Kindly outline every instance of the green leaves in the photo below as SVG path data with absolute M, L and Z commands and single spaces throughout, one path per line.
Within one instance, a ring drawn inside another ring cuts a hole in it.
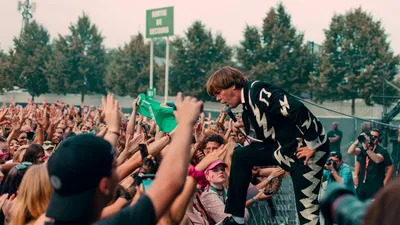
M 180 91 L 186 94 L 198 97 L 199 99 L 208 100 L 210 99 L 205 90 L 205 84 L 209 76 L 216 68 L 230 63 L 232 56 L 232 49 L 227 45 L 225 40 L 221 34 L 212 35 L 211 31 L 206 29 L 205 25 L 199 21 L 195 21 L 188 29 L 185 33 L 185 37 L 178 37 L 172 42 L 174 53 L 171 57 L 170 81 L 170 85 L 172 93 L 176 93 Z
M 107 89 L 116 94 L 124 96 L 128 95 L 133 97 L 145 92 L 149 85 L 149 75 L 150 71 L 149 67 L 150 59 L 149 51 L 150 49 L 148 44 L 145 44 L 143 35 L 140 33 L 133 38 L 132 38 L 130 42 L 123 47 L 111 52 L 110 60 L 105 79 Z
M 263 24 L 261 32 L 255 27 L 251 26 L 246 26 L 244 33 L 244 39 L 238 49 L 238 60 L 243 69 L 249 73 L 250 79 L 258 79 L 273 83 L 296 95 L 307 91 L 309 75 L 313 70 L 313 66 L 314 56 L 310 52 L 303 44 L 303 36 L 297 33 L 295 28 L 291 25 L 291 18 L 282 4 L 278 4 L 277 8 L 271 8 L 268 12 Z
M 84 14 L 78 18 L 77 23 L 70 26 L 70 34 L 65 36 L 60 36 L 53 42 L 53 54 L 49 62 L 46 66 L 46 75 L 49 81 L 49 87 L 52 92 L 60 94 L 73 93 L 82 93 L 82 99 L 85 92 L 105 94 L 104 78 L 107 64 L 106 57 L 106 52 L 103 43 L 104 38 L 98 30 L 97 26 L 91 23 L 88 15 Z
M 325 31 L 326 38 L 323 47 L 322 61 L 318 69 L 319 73 L 319 77 L 313 78 L 310 84 L 317 100 L 321 102 L 327 100 L 353 100 L 357 98 L 362 98 L 366 100 L 367 104 L 371 103 L 371 95 L 382 93 L 382 81 L 385 79 L 391 81 L 397 73 L 396 65 L 399 65 L 399 56 L 395 56 L 391 50 L 389 44 L 386 40 L 387 36 L 379 21 L 375 21 L 372 16 L 365 12 L 360 8 L 348 12 L 343 15 L 335 15 L 332 19 L 329 29 Z M 375 103 L 381 103 L 380 99 L 375 99 Z M 393 92 L 393 90 L 388 89 L 388 92 Z M 385 103 L 390 104 L 389 99 Z
M 32 97 L 39 96 L 48 91 L 48 85 L 44 73 L 45 66 L 49 59 L 51 52 L 49 41 L 49 35 L 47 30 L 42 26 L 33 21 L 25 26 L 19 38 L 14 38 L 15 52 L 11 57 L 13 63 L 12 67 L 15 78 L 13 80 L 15 85 L 19 86 L 21 88 L 25 88 L 30 93 Z

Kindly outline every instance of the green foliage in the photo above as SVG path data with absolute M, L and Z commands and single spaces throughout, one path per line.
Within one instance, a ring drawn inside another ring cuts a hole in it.
M 25 26 L 19 38 L 14 37 L 14 53 L 11 58 L 12 62 L 12 68 L 14 77 L 13 84 L 21 88 L 25 88 L 29 93 L 33 97 L 39 96 L 48 91 L 48 87 L 47 80 L 44 73 L 45 66 L 49 59 L 51 52 L 49 41 L 49 35 L 47 30 L 42 26 L 33 21 Z
M 348 12 L 343 15 L 334 15 L 331 22 L 329 29 L 325 30 L 326 39 L 323 45 L 323 52 L 321 60 L 321 64 L 318 69 L 320 75 L 312 78 L 311 86 L 316 100 L 321 102 L 327 100 L 353 100 L 352 111 L 354 115 L 354 100 L 358 98 L 364 98 L 367 104 L 370 104 L 371 95 L 382 93 L 382 81 L 385 79 L 391 81 L 398 72 L 396 66 L 399 65 L 399 56 L 394 55 L 387 40 L 387 36 L 379 21 L 375 21 L 372 16 L 365 12 L 360 8 Z M 382 103 L 379 99 L 375 99 L 375 102 Z M 394 90 L 388 89 L 388 95 Z M 389 104 L 390 100 L 385 102 Z
M 3 93 L 3 91 L 8 89 L 12 87 L 11 82 L 11 76 L 12 72 L 11 67 L 11 63 L 9 55 L 5 54 L 0 48 L 0 93 Z
M 278 4 L 277 8 L 271 8 L 263 22 L 263 27 L 260 36 L 260 32 L 256 27 L 246 26 L 244 33 L 244 38 L 238 50 L 238 60 L 243 69 L 248 72 L 250 79 L 257 79 L 273 83 L 294 94 L 298 94 L 307 91 L 309 75 L 313 70 L 313 61 L 315 56 L 311 54 L 309 49 L 303 43 L 303 35 L 297 33 L 291 22 L 291 18 L 282 4 Z
M 114 53 L 107 70 L 105 82 L 108 90 L 116 94 L 123 96 L 128 95 L 134 97 L 141 93 L 146 93 L 146 90 L 149 86 L 149 76 L 150 70 L 149 63 L 150 59 L 149 52 L 149 45 L 145 44 L 143 35 L 140 33 L 127 44 L 122 48 L 118 48 Z
M 84 13 L 78 20 L 76 24 L 72 24 L 69 29 L 71 34 L 64 36 L 59 35 L 58 39 L 54 41 L 53 46 L 54 54 L 46 68 L 46 74 L 49 80 L 50 88 L 52 92 L 60 93 L 64 94 L 69 93 L 81 93 L 83 96 L 86 92 L 105 94 L 104 78 L 107 64 L 106 52 L 102 42 L 104 38 L 99 31 L 96 25 L 92 24 L 88 16 Z
M 172 57 L 169 81 L 171 93 L 176 93 L 180 91 L 186 94 L 189 94 L 205 100 L 210 99 L 205 90 L 205 84 L 212 69 L 217 65 L 224 65 L 230 62 L 232 55 L 232 49 L 226 44 L 225 40 L 220 33 L 213 37 L 211 31 L 206 29 L 205 25 L 199 21 L 195 21 L 188 29 L 185 33 L 185 37 L 177 37 L 172 43 L 175 52 Z

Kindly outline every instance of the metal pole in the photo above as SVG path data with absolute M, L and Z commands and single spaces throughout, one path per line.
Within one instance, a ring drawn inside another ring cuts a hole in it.
M 167 102 L 168 98 L 169 81 L 169 38 L 167 35 L 166 40 L 166 54 L 165 75 L 165 102 Z
M 386 87 L 386 83 L 383 79 L 382 83 L 383 87 L 383 93 L 381 94 L 383 94 L 382 98 L 383 96 L 382 100 L 383 98 L 383 114 L 385 115 L 387 112 L 387 108 L 385 98 L 385 91 Z
M 150 42 L 150 78 L 149 85 L 152 90 L 153 86 L 153 40 L 151 37 Z

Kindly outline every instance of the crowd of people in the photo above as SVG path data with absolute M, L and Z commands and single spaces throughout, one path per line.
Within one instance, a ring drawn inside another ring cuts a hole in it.
M 229 172 L 234 149 L 245 144 L 245 138 L 226 117 L 226 113 L 222 110 L 220 116 L 215 121 L 201 113 L 201 102 L 177 96 L 176 108 L 176 118 L 178 125 L 174 131 L 168 134 L 160 131 L 154 121 L 137 113 L 137 98 L 132 105 L 132 113 L 129 117 L 122 113 L 118 103 L 112 96 L 107 96 L 100 107 L 84 106 L 77 107 L 60 102 L 49 103 L 45 101 L 40 104 L 29 101 L 25 108 L 11 101 L 9 105 L 3 104 L 0 115 L 1 133 L 1 202 L 0 223 L 5 224 L 91 224 L 97 222 L 101 224 L 122 224 L 134 221 L 138 224 L 218 224 L 228 215 L 224 212 L 227 196 Z M 268 201 L 278 190 L 282 179 L 287 173 L 278 167 L 254 167 L 246 203 L 246 207 L 257 205 L 259 201 Z M 153 182 L 145 182 L 150 178 Z
M 318 196 L 321 180 L 342 183 L 350 187 L 356 186 L 360 199 L 370 199 L 391 178 L 384 175 L 390 173 L 390 157 L 378 144 L 379 130 L 366 131 L 348 150 L 349 154 L 358 155 L 354 181 L 351 168 L 343 163 L 340 148 L 341 132 L 337 129 L 338 125 L 333 123 L 333 131 L 326 134 L 322 125 L 305 106 L 277 87 L 257 81 L 247 81 L 241 72 L 227 66 L 212 75 L 206 86 L 210 96 L 216 96 L 217 101 L 232 108 L 243 105 L 244 111 L 242 115 L 232 113 L 228 110 L 221 110 L 219 117 L 214 120 L 203 112 L 203 103 L 194 98 L 178 94 L 174 103 L 177 126 L 171 133 L 163 133 L 153 119 L 144 117 L 138 113 L 138 98 L 132 101 L 132 115 L 124 115 L 116 99 L 111 95 L 104 97 L 99 107 L 81 105 L 77 107 L 60 101 L 36 103 L 29 101 L 25 107 L 16 104 L 13 100 L 8 104 L 2 104 L 0 111 L 0 161 L 1 165 L 0 212 L 0 223 L 14 225 L 35 224 L 39 225 L 62 224 L 137 224 L 183 225 L 244 224 L 249 220 L 249 208 L 258 206 L 261 200 L 267 202 L 273 217 L 275 212 L 274 202 L 270 200 L 279 190 L 282 180 L 289 175 L 293 180 L 297 211 L 301 224 L 319 224 L 319 209 Z

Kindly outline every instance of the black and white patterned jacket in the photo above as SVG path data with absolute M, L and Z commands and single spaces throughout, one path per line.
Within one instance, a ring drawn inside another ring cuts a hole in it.
M 305 105 L 282 89 L 274 85 L 258 81 L 248 81 L 242 90 L 242 102 L 244 110 L 242 115 L 246 133 L 249 134 L 250 127 L 254 129 L 256 138 L 265 141 L 277 141 L 280 147 L 279 152 L 287 156 L 292 157 L 298 147 L 304 144 L 311 149 L 317 149 L 317 151 L 329 151 L 329 147 L 323 149 L 319 148 L 327 142 L 327 136 L 324 128 L 321 123 L 309 110 Z

